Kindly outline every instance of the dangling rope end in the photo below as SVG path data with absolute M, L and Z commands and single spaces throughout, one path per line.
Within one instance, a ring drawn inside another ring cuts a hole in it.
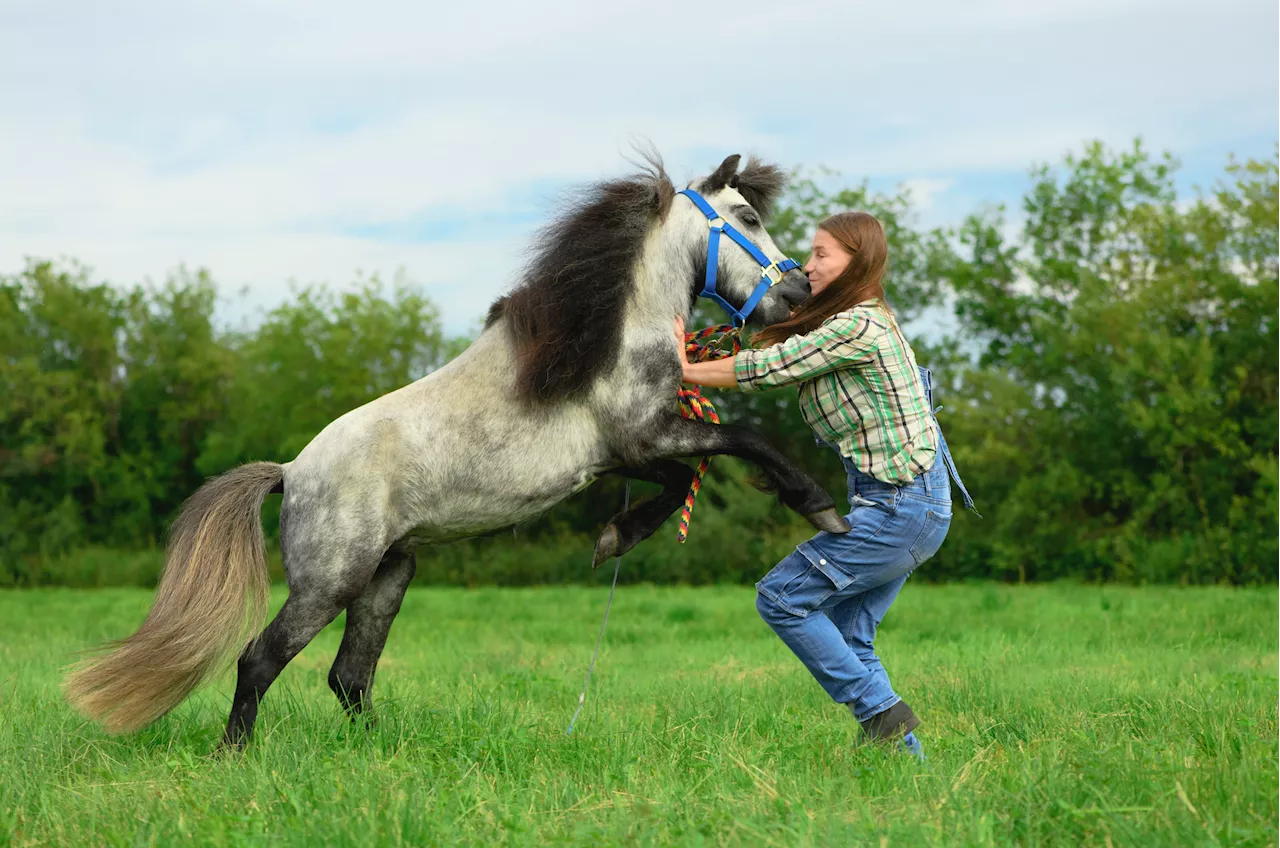
M 718 325 L 685 334 L 685 355 L 690 361 L 699 362 L 715 360 L 730 357 L 738 353 L 742 347 L 739 327 L 732 325 Z M 687 419 L 705 420 L 715 424 L 721 423 L 713 403 L 703 396 L 698 386 L 681 386 L 677 392 L 682 416 Z M 683 505 L 677 536 L 678 543 L 684 543 L 688 536 L 691 513 L 704 476 L 709 466 L 710 457 L 703 457 L 696 469 Z M 730 341 L 729 348 L 725 347 L 726 340 Z

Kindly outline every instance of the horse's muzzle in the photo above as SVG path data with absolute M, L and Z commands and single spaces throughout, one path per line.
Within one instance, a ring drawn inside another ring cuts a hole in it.
M 778 284 L 773 287 L 773 291 L 775 291 L 786 301 L 789 306 L 795 306 L 808 299 L 811 294 L 811 287 L 807 275 L 797 268 L 788 272 Z

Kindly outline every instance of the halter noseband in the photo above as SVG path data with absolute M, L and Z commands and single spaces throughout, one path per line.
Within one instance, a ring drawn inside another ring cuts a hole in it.
M 689 198 L 708 220 L 710 231 L 708 246 L 707 267 L 704 287 L 698 295 L 715 301 L 730 315 L 733 326 L 742 327 L 751 313 L 772 285 L 779 283 L 786 272 L 801 267 L 795 260 L 787 258 L 771 263 L 761 250 L 717 213 L 713 207 L 695 190 L 686 189 L 677 193 Z M 762 278 L 740 309 L 734 307 L 716 292 L 716 286 L 720 234 L 726 235 L 744 249 L 762 267 Z

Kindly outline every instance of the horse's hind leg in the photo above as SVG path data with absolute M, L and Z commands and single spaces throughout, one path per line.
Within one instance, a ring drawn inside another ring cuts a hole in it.
M 335 618 L 342 608 L 342 602 L 328 595 L 314 592 L 292 592 L 277 615 L 258 638 L 248 646 L 239 659 L 237 684 L 223 742 L 224 746 L 244 746 L 251 737 L 261 699 L 289 661 L 309 643 L 315 635 Z
M 405 592 L 416 571 L 416 562 L 413 552 L 393 551 L 387 552 L 366 589 L 348 605 L 344 634 L 340 648 L 328 678 L 329 685 L 353 720 L 368 707 L 378 660 L 385 646 L 392 623 L 400 608 Z
M 287 664 L 366 587 L 377 563 L 371 557 L 363 561 L 359 559 L 335 562 L 329 570 L 309 567 L 305 575 L 291 576 L 290 595 L 279 612 L 258 638 L 249 644 L 239 659 L 237 684 L 223 742 L 223 746 L 244 746 L 251 737 L 260 702 L 269 688 Z

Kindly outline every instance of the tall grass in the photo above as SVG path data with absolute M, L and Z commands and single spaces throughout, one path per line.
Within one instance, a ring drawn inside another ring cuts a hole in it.
M 973 585 L 926 586 L 911 581 L 883 624 L 879 648 L 897 688 L 922 716 L 927 765 L 857 745 L 857 728 L 845 709 L 833 705 L 755 613 L 749 588 L 620 587 L 586 707 L 572 737 L 566 733 L 606 599 L 601 588 L 411 589 L 379 666 L 373 724 L 349 724 L 325 682 L 340 636 L 341 618 L 290 664 L 265 701 L 255 740 L 241 757 L 210 757 L 228 710 L 232 680 L 226 676 L 141 733 L 112 738 L 72 713 L 57 693 L 61 669 L 77 650 L 130 632 L 144 615 L 151 593 L 138 590 L 0 592 L 0 842 L 17 845 L 170 845 L 185 839 L 208 845 L 680 844 L 685 845 L 1276 845 L 1277 836 L 1277 600 L 1275 590 Z

